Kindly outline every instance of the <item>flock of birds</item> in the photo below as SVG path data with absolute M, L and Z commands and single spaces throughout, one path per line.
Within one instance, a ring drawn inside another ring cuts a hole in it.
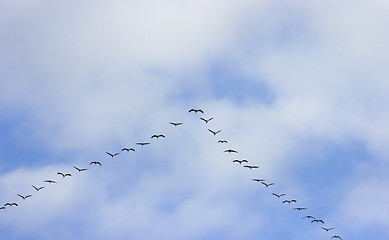
M 312 223 L 319 223 L 324 225 L 320 228 L 327 232 L 333 231 L 334 227 L 324 227 L 325 221 L 319 218 L 310 215 L 306 215 L 301 219 L 308 219 Z M 256 165 L 250 165 L 247 159 L 238 160 L 240 159 L 235 159 L 231 162 L 241 165 L 243 164 L 243 167 L 250 169 L 256 169 L 260 167 Z M 275 183 L 271 182 L 271 184 L 264 179 L 254 178 L 253 181 L 263 184 L 267 188 L 272 187 Z M 6 202 L 2 207 L 1 205 L 0 210 L 4 210 L 7 208 L 16 207 L 20 205 L 16 202 Z M 283 199 L 282 204 L 290 204 L 297 203 L 297 199 Z M 32 197 L 32 194 L 23 195 L 21 194 L 15 194 L 19 197 L 24 201 L 28 198 Z M 273 191 L 272 195 L 279 199 L 284 197 L 287 195 L 284 193 L 274 193 Z M 73 175 L 70 173 L 57 172 L 58 175 L 62 176 L 62 178 L 70 177 Z M 204 113 L 203 109 L 190 109 L 188 113 Z M 32 185 L 32 188 L 37 192 L 41 191 L 46 186 L 38 186 Z M 75 166 L 72 167 L 79 173 L 83 172 L 88 169 Z M 135 151 L 135 148 L 129 148 L 125 147 L 121 149 L 121 152 L 126 152 Z M 204 121 L 206 125 L 214 118 L 212 117 L 207 119 L 200 116 L 200 120 Z M 161 134 L 156 134 L 151 136 L 151 139 L 156 138 L 165 138 L 165 135 Z M 111 153 L 106 151 L 106 154 L 112 158 L 120 154 L 120 152 Z M 209 129 L 207 130 L 215 136 L 223 130 L 213 130 Z M 227 149 L 223 152 L 228 153 L 233 153 L 237 154 L 239 151 L 232 149 Z M 43 181 L 44 183 L 49 184 L 55 184 L 58 182 L 48 179 Z M 182 122 L 170 122 L 168 123 L 176 127 L 182 125 Z M 300 211 L 304 211 L 308 209 L 304 207 L 294 207 L 293 210 Z M 137 142 L 136 145 L 144 146 L 152 143 L 149 142 Z M 93 161 L 88 164 L 102 166 L 101 162 L 97 161 Z M 338 235 L 332 235 L 331 239 L 343 239 Z M 218 140 L 218 143 L 228 143 L 228 140 Z

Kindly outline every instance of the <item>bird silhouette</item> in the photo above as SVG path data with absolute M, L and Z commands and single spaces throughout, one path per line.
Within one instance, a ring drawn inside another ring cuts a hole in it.
M 68 176 L 72 176 L 70 175 L 72 174 L 68 173 L 65 174 L 61 172 L 57 172 L 57 174 L 61 175 L 63 178 Z
M 227 141 L 225 140 L 219 140 L 218 143 L 227 143 Z
M 335 235 L 331 237 L 331 239 L 335 238 L 342 239 L 340 236 L 336 235 Z
M 27 198 L 33 196 L 31 194 L 29 195 L 24 196 L 20 194 L 16 194 L 24 200 Z
M 293 202 L 298 202 L 294 199 L 290 200 L 285 200 L 281 203 L 289 203 L 289 204 Z
M 106 153 L 113 158 L 115 156 L 120 154 L 118 153 L 114 153 L 114 154 L 107 152 Z
M 203 120 L 206 124 L 213 119 L 213 117 L 212 117 L 208 119 L 202 118 L 199 119 Z
M 7 203 L 4 204 L 4 206 L 18 206 L 18 204 L 14 202 L 12 203 L 7 202 Z
M 54 184 L 58 182 L 51 180 L 46 180 L 43 182 L 51 183 L 49 184 Z
M 135 151 L 135 149 L 133 148 L 124 148 L 120 151 L 127 151 L 127 152 L 131 151 Z
M 292 210 L 299 210 L 297 211 L 306 210 L 306 208 L 304 208 L 298 207 L 300 208 L 295 208 Z
M 324 221 L 320 219 L 315 219 L 311 221 L 311 223 L 315 222 L 319 223 L 319 222 L 323 224 L 324 224 Z
M 203 110 L 199 109 L 190 109 L 189 112 L 195 112 L 195 113 L 199 112 L 204 113 Z
M 99 162 L 97 161 L 93 161 L 88 165 L 92 165 L 93 164 L 102 166 L 103 165 Z
M 239 153 L 235 150 L 231 149 L 228 149 L 223 152 L 234 153 Z
M 248 161 L 244 159 L 242 160 L 241 160 L 236 159 L 232 161 L 234 162 L 238 162 L 240 164 L 244 162 L 248 163 Z
M 171 124 L 175 126 L 178 126 L 184 124 L 181 122 L 168 122 Z
M 160 137 L 165 138 L 165 135 L 161 134 L 157 135 L 152 135 L 151 138 L 159 138 Z
M 303 218 L 303 219 L 307 218 L 308 219 L 313 218 L 311 219 L 316 219 L 312 216 L 308 215 L 304 217 Z
M 140 143 L 135 143 L 142 146 L 150 144 L 151 143 L 145 142 L 138 142 Z
M 0 206 L 0 210 L 4 210 L 5 208 L 3 205 L 1 208 Z
M 79 168 L 75 166 L 72 166 L 79 172 L 85 171 L 88 169 L 84 168 Z
M 287 194 L 282 193 L 284 194 L 280 194 L 272 193 L 272 195 L 277 196 L 275 197 L 279 198 L 286 195 Z
M 31 186 L 37 191 L 38 191 L 44 188 L 43 186 L 39 187 L 37 187 L 33 185 Z
M 326 228 L 322 227 L 322 229 L 328 232 L 329 231 L 335 228 Z
M 252 179 L 252 180 L 258 182 L 262 182 L 266 180 L 264 179 L 260 179 L 254 178 L 256 179 Z
M 251 169 L 258 168 L 258 166 L 245 165 L 244 167 Z
M 274 185 L 274 183 L 270 183 L 268 184 L 264 182 L 260 182 L 263 184 L 267 187 L 272 186 L 270 185 Z
M 221 132 L 221 130 L 215 131 L 214 131 L 210 129 L 207 130 L 210 131 L 214 136 L 219 133 Z

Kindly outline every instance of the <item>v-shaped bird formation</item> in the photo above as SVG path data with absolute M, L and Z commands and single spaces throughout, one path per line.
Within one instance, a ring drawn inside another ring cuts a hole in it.
M 301 218 L 304 219 L 309 219 L 311 223 L 320 223 L 321 227 L 320 228 L 326 232 L 331 232 L 335 227 L 323 227 L 325 221 L 319 218 L 309 215 L 307 215 Z M 245 163 L 242 167 L 247 168 L 250 170 L 254 171 L 260 167 L 256 165 L 249 164 L 249 160 L 245 159 L 239 160 L 240 159 L 235 159 L 231 162 L 236 163 L 240 163 L 236 165 L 239 166 Z M 295 199 L 282 199 L 288 194 L 284 193 L 270 193 L 278 199 L 281 199 L 283 204 L 293 204 L 299 202 Z M 0 211 L 6 211 L 7 208 L 17 207 L 20 205 L 16 202 L 6 202 L 0 207 Z M 264 179 L 254 178 L 253 181 L 260 183 L 265 186 L 266 189 L 271 187 L 276 184 L 273 182 L 268 182 Z M 33 197 L 32 194 L 27 194 L 25 195 L 18 193 L 15 195 L 19 197 L 24 201 L 29 198 Z M 204 111 L 201 109 L 195 109 L 193 108 L 188 111 L 191 113 L 197 114 L 199 113 L 204 114 Z M 72 166 L 79 174 L 87 170 L 87 168 Z M 62 176 L 62 178 L 71 177 L 72 173 L 57 172 L 58 175 Z M 38 186 L 32 185 L 32 187 L 37 193 L 43 190 L 45 186 Z M 153 139 L 165 138 L 165 134 L 155 134 L 150 137 Z M 135 148 L 131 147 L 123 147 L 120 152 L 126 151 L 126 152 L 135 151 Z M 231 148 L 224 150 L 225 153 L 232 154 L 230 153 L 238 154 L 237 150 Z M 50 184 L 56 184 L 57 182 L 51 179 L 47 179 L 42 181 L 43 183 Z M 89 164 L 90 166 L 95 165 L 101 167 L 102 163 L 98 161 L 91 161 Z M 147 145 L 151 144 L 151 142 L 136 142 L 135 144 L 143 147 Z M 292 210 L 301 211 L 305 211 L 308 209 L 305 207 L 293 207 Z M 209 129 L 207 130 L 215 136 L 223 130 L 213 130 Z M 120 154 L 119 152 L 112 153 L 107 151 L 106 154 L 113 158 Z M 208 119 L 201 117 L 200 120 L 204 121 L 206 125 L 210 121 L 214 119 L 213 117 L 208 118 Z M 170 122 L 168 123 L 176 127 L 177 127 L 183 124 L 182 122 Z M 332 235 L 330 239 L 343 239 L 338 235 Z M 226 140 L 219 140 L 215 143 L 223 143 L 227 144 L 229 142 Z

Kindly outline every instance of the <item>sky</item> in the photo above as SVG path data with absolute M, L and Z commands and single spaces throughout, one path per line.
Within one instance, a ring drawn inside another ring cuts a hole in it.
M 0 9 L 0 207 L 9 202 L 19 204 L 0 209 L 0 239 L 163 239 L 214 240 L 223 239 L 326 240 L 339 235 L 343 240 L 389 239 L 389 147 L 389 127 L 389 49 L 388 2 L 383 0 L 363 1 L 252 0 L 124 1 L 119 0 L 81 1 L 17 1 L 1 0 Z M 258 169 L 248 169 L 233 159 L 246 159 Z M 307 219 L 307 214 L 323 220 L 324 224 Z M 267 187 L 253 178 L 275 184 Z M 204 113 L 189 112 L 191 108 L 202 109 Z M 150 138 L 154 134 L 164 134 L 166 138 Z M 134 148 L 133 152 L 120 151 L 123 147 Z M 89 165 L 91 161 L 99 161 L 103 166 Z M 88 169 L 79 173 L 73 166 Z M 208 129 L 222 131 L 214 136 Z M 234 149 L 238 153 L 225 153 L 226 149 Z M 138 141 L 151 143 L 144 146 L 137 145 Z M 71 173 L 64 178 L 56 172 Z M 106 152 L 121 154 L 111 158 Z M 57 184 L 48 184 L 44 180 L 55 180 Z M 16 194 L 32 196 L 24 200 Z M 183 122 L 179 127 L 168 122 Z M 37 192 L 32 186 L 45 187 Z M 296 203 L 282 203 L 295 198 Z M 278 199 L 273 193 L 286 195 Z M 213 120 L 206 123 L 200 117 Z M 321 228 L 335 228 L 327 232 Z M 307 208 L 297 212 L 296 207 Z

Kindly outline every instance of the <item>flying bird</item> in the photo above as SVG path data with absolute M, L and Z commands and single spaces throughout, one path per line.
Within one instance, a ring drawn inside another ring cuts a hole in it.
M 270 185 L 274 185 L 274 183 L 270 183 L 268 184 L 264 182 L 260 182 L 263 184 L 267 187 L 272 186 Z
M 279 198 L 286 195 L 287 194 L 282 193 L 284 194 L 280 194 L 272 193 L 272 195 L 277 196 L 275 197 Z
M 151 143 L 145 142 L 138 142 L 140 143 L 135 143 L 142 146 L 150 144 Z
M 235 159 L 235 160 L 232 161 L 234 162 L 238 162 L 240 164 L 244 162 L 247 162 L 248 164 L 248 161 L 244 159 L 242 160 Z
M 311 219 L 316 219 L 312 216 L 308 215 L 304 217 L 303 218 L 303 219 L 307 218 L 308 219 L 313 218 Z
M 4 210 L 5 208 L 3 205 L 1 208 L 0 206 L 0 210 Z
M 133 148 L 124 148 L 120 151 L 127 151 L 127 152 L 131 151 L 135 151 L 135 149 Z
M 328 232 L 329 231 L 335 228 L 325 228 L 323 227 L 321 228 Z
M 102 166 L 100 162 L 96 161 L 94 161 L 89 164 L 89 165 L 93 164 Z
M 18 206 L 18 204 L 14 202 L 12 203 L 7 202 L 4 206 Z
M 152 135 L 151 138 L 159 138 L 160 137 L 165 138 L 165 135 L 161 134 L 157 135 Z
M 178 126 L 184 124 L 181 122 L 168 122 L 171 124 L 175 126 Z
M 258 168 L 258 166 L 254 166 L 247 165 L 243 166 L 250 169 L 257 168 Z
M 114 153 L 114 154 L 107 152 L 106 153 L 113 158 L 115 156 L 120 154 L 118 153 Z
M 195 113 L 199 112 L 204 113 L 203 110 L 199 109 L 190 109 L 189 112 L 195 112 Z
M 72 174 L 68 173 L 65 174 L 61 172 L 57 172 L 57 174 L 61 175 L 63 178 L 68 176 L 72 176 L 70 175 Z
M 79 172 L 81 172 L 87 170 L 86 168 L 79 168 L 75 166 L 72 166 Z
M 295 208 L 292 210 L 299 210 L 297 211 L 306 210 L 306 208 L 304 208 L 298 207 L 300 208 Z
M 206 124 L 213 119 L 213 117 L 212 117 L 208 119 L 202 118 L 199 119 L 203 120 Z
M 331 239 L 335 238 L 342 239 L 340 236 L 336 235 L 335 235 L 331 237 Z
M 214 136 L 219 133 L 221 132 L 221 130 L 215 131 L 214 131 L 210 129 L 208 129 Z
M 228 149 L 223 152 L 234 153 L 239 153 L 235 150 L 231 149 Z
M 24 200 L 27 198 L 32 196 L 33 195 L 28 195 L 24 196 L 20 194 L 16 194 Z
M 56 181 L 50 180 L 45 180 L 44 182 L 50 183 L 53 184 L 58 183 Z
M 316 220 L 312 220 L 311 223 L 315 222 L 319 223 L 320 221 L 323 225 L 324 223 L 324 221 L 320 219 L 314 219 Z
M 294 199 L 290 200 L 285 200 L 281 203 L 289 203 L 289 204 L 293 202 L 298 202 Z
M 262 182 L 266 180 L 264 179 L 260 179 L 254 178 L 256 179 L 252 179 L 252 180 L 258 182 Z
M 44 188 L 43 186 L 39 187 L 37 187 L 33 185 L 31 186 L 37 191 L 38 191 Z
M 219 140 L 218 143 L 227 143 L 227 141 L 225 140 Z

